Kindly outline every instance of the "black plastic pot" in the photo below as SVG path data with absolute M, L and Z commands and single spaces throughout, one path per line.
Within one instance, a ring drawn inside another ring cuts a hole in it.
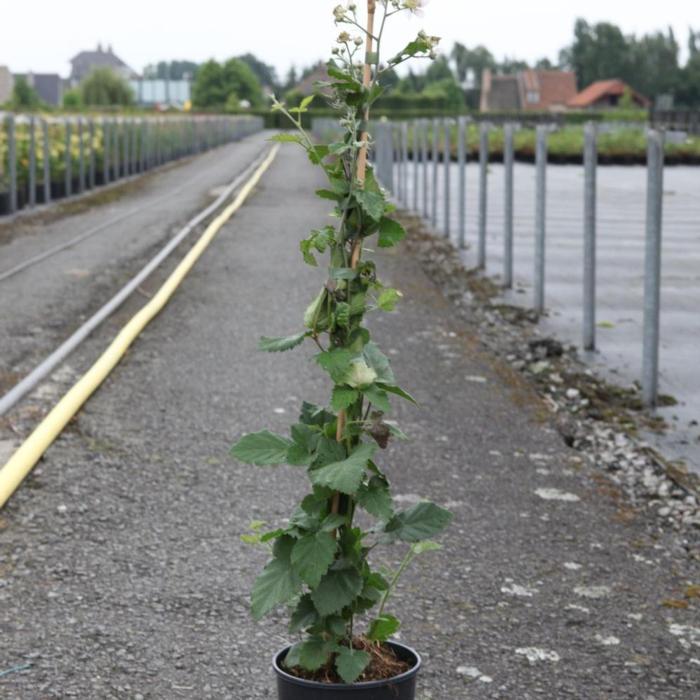
M 276 654 L 273 660 L 273 667 L 277 677 L 278 700 L 415 700 L 416 680 L 421 664 L 421 658 L 413 649 L 395 642 L 388 642 L 399 658 L 411 665 L 411 669 L 400 675 L 386 680 L 347 684 L 329 684 L 306 680 L 295 677 L 284 670 L 282 663 L 290 647 L 285 648 Z

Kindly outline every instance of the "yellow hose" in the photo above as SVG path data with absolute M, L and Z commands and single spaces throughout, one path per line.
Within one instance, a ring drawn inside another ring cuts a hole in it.
M 280 145 L 275 145 L 263 162 L 242 188 L 232 203 L 221 212 L 208 226 L 200 238 L 183 259 L 154 296 L 123 328 L 105 351 L 86 373 L 63 397 L 0 470 L 0 509 L 4 505 L 58 435 L 119 362 L 129 347 L 151 320 L 163 309 L 182 281 L 223 226 L 243 204 L 253 189 L 275 158 Z

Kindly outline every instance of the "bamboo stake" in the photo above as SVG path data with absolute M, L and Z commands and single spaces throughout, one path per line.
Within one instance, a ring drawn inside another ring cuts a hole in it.
M 368 59 L 373 50 L 373 44 L 374 22 L 376 6 L 376 0 L 367 0 L 367 19 L 366 52 L 363 76 L 363 86 L 366 88 L 370 86 L 372 77 L 372 71 L 371 64 Z M 368 151 L 368 141 L 369 135 L 367 129 L 369 118 L 369 106 L 366 106 L 363 120 L 365 129 L 361 133 L 360 140 L 362 144 L 358 154 L 357 167 L 357 179 L 361 187 L 364 185 L 366 171 Z M 362 247 L 362 241 L 359 236 L 353 243 L 351 258 L 351 268 L 356 269 L 360 258 Z M 346 420 L 346 412 L 342 408 L 338 414 L 336 437 L 337 443 L 342 441 Z M 337 491 L 333 497 L 331 512 L 337 514 L 339 507 L 340 495 Z

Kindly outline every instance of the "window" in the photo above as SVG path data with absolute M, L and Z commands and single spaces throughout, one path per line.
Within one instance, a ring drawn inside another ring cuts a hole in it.
M 528 90 L 527 93 L 527 102 L 531 104 L 537 104 L 540 100 L 540 96 L 539 91 L 535 90 Z

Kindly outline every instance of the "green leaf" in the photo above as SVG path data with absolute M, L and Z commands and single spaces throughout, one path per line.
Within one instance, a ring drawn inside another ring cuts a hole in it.
M 392 288 L 387 288 L 382 291 L 377 299 L 377 307 L 385 311 L 389 312 L 394 310 L 397 302 L 403 296 L 400 291 Z
M 376 445 L 372 445 L 368 443 L 363 443 L 358 446 L 347 458 L 341 461 L 331 463 L 326 466 L 310 471 L 310 478 L 314 484 L 328 487 L 334 490 L 353 496 L 359 489 L 367 463 L 376 449 Z
M 382 217 L 379 223 L 378 240 L 378 246 L 383 248 L 392 247 L 405 238 L 406 232 L 402 225 L 396 221 L 387 217 Z
M 363 390 L 363 394 L 373 405 L 373 407 L 382 412 L 386 413 L 390 411 L 390 405 L 387 393 L 383 389 L 379 388 L 375 385 L 372 385 Z
M 415 555 L 419 555 L 427 552 L 440 550 L 443 548 L 441 544 L 429 540 L 426 540 L 415 543 L 410 547 Z
M 278 605 L 289 601 L 301 587 L 301 580 L 294 572 L 291 564 L 289 552 L 293 543 L 292 538 L 286 536 L 277 540 L 275 544 L 275 558 L 270 561 L 256 580 L 252 592 L 252 614 L 257 621 Z
M 352 602 L 362 589 L 363 579 L 356 569 L 347 569 L 335 570 L 331 569 L 322 579 L 317 588 L 311 593 L 311 597 L 318 612 L 324 617 L 340 611 Z
M 328 189 L 316 189 L 316 195 L 320 198 L 324 199 L 338 202 L 342 201 L 345 195 Z
M 363 354 L 368 365 L 374 369 L 377 374 L 376 382 L 378 383 L 394 385 L 395 379 L 388 359 L 374 342 L 371 341 L 364 346 Z
M 430 502 L 425 501 L 417 504 L 393 517 L 385 527 L 385 531 L 393 537 L 408 542 L 417 542 L 428 539 L 444 530 L 453 518 L 453 513 Z
M 305 594 L 299 600 L 296 607 L 291 615 L 289 626 L 289 632 L 294 633 L 312 626 L 318 622 L 319 616 L 309 594 Z
M 350 351 L 340 348 L 334 348 L 334 349 L 320 353 L 315 358 L 319 365 L 327 371 L 336 383 L 342 383 L 345 376 L 350 367 L 350 363 L 354 356 Z
M 311 94 L 303 99 L 300 104 L 299 107 L 300 111 L 307 111 L 307 109 L 316 96 L 315 94 Z
M 314 671 L 322 667 L 328 660 L 335 647 L 334 643 L 317 636 L 312 636 L 301 642 L 298 652 L 299 656 L 299 665 L 309 671 Z
M 381 388 L 388 392 L 396 395 L 417 405 L 416 400 L 407 392 L 398 386 L 381 382 L 379 384 Z
M 318 444 L 320 436 L 319 431 L 303 423 L 297 423 L 292 426 L 291 432 L 293 443 L 287 451 L 287 463 L 294 466 L 309 466 L 313 460 L 313 454 Z
M 281 352 L 289 350 L 301 344 L 307 336 L 307 332 L 302 332 L 297 334 L 284 337 L 261 337 L 259 342 L 258 349 L 267 352 Z
M 335 313 L 336 322 L 338 326 L 345 329 L 349 328 L 350 322 L 350 305 L 345 302 L 337 302 L 336 306 Z
M 381 642 L 385 641 L 398 631 L 401 625 L 400 621 L 394 616 L 385 614 L 374 619 L 370 624 L 367 635 L 370 640 Z
M 231 448 L 231 455 L 243 462 L 260 466 L 282 464 L 286 462 L 287 451 L 292 442 L 288 439 L 265 430 L 245 435 Z
M 273 142 L 286 143 L 294 143 L 303 144 L 303 137 L 299 134 L 285 132 L 281 132 L 272 136 L 268 140 Z
M 359 678 L 369 663 L 371 658 L 369 653 L 361 650 L 357 650 L 342 646 L 339 650 L 336 658 L 335 665 L 338 673 L 345 683 L 352 684 Z
M 340 267 L 342 268 L 331 268 L 329 274 L 332 279 L 341 280 L 351 280 L 357 278 L 357 270 L 350 268 Z
M 336 513 L 331 513 L 325 518 L 321 524 L 320 529 L 325 532 L 329 532 L 335 530 L 346 523 L 347 519 L 347 516 L 342 514 Z
M 296 542 L 291 553 L 291 561 L 295 572 L 310 588 L 315 588 L 334 560 L 337 543 L 333 536 L 327 532 L 318 532 L 303 537 Z
M 345 386 L 335 386 L 332 393 L 331 404 L 332 408 L 336 411 L 347 409 L 351 405 L 359 398 L 359 391 Z
M 358 491 L 357 498 L 359 505 L 372 515 L 381 519 L 387 521 L 394 515 L 392 499 L 386 482 L 382 478 L 374 476 L 367 485 L 363 484 Z
M 354 194 L 355 198 L 364 212 L 372 219 L 376 221 L 380 220 L 384 212 L 385 203 L 383 194 L 365 189 L 363 190 L 357 190 Z

